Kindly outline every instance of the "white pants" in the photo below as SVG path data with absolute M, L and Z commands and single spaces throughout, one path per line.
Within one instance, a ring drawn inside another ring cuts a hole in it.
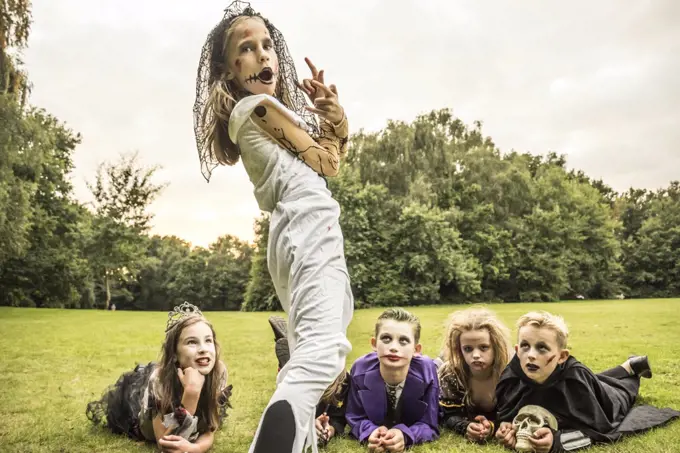
M 277 387 L 267 407 L 278 401 L 285 400 L 290 404 L 295 418 L 296 433 L 292 453 L 301 453 L 306 446 L 317 452 L 314 424 L 316 408 L 323 393 L 345 367 L 347 354 L 351 351 L 351 346 L 345 334 L 353 313 L 353 301 L 343 249 L 343 238 L 338 221 L 340 209 L 334 199 L 320 195 L 296 201 L 279 202 L 271 217 L 268 250 L 268 264 L 275 288 L 284 310 L 288 313 L 288 338 L 291 354 L 289 362 L 280 370 L 277 379 Z M 253 452 L 262 425 L 262 418 L 249 452 Z

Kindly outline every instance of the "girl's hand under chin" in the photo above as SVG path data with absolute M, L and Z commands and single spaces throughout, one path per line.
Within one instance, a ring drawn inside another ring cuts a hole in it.
M 196 369 L 191 367 L 188 367 L 183 370 L 180 368 L 178 368 L 178 375 L 183 387 L 185 392 L 201 393 L 200 392 L 205 381 L 205 376 Z

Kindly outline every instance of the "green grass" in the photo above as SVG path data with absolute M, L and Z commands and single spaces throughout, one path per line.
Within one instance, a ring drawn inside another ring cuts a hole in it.
M 166 317 L 165 313 L 81 311 L 0 308 L 0 450 L 19 452 L 152 452 L 152 448 L 92 427 L 84 413 L 87 402 L 95 398 L 122 373 L 138 363 L 156 359 L 162 342 Z M 520 315 L 532 309 L 546 309 L 564 316 L 570 325 L 572 354 L 596 371 L 618 365 L 630 354 L 649 354 L 655 378 L 643 381 L 640 401 L 659 406 L 680 409 L 680 300 L 669 300 L 575 302 L 552 304 L 508 304 L 491 306 L 511 328 Z M 234 388 L 233 408 L 226 424 L 219 433 L 212 452 L 246 452 L 254 433 L 258 419 L 274 388 L 276 367 L 271 330 L 267 324 L 268 313 L 219 313 L 207 313 L 216 329 Z M 595 452 L 680 452 L 680 421 L 669 426 L 613 445 L 589 450 Z M 433 356 L 438 353 L 446 317 L 456 306 L 412 308 L 423 324 L 422 343 L 426 354 Z M 381 310 L 358 310 L 348 332 L 354 347 L 348 363 L 368 352 L 374 321 Z M 413 449 L 415 453 L 436 452 L 504 452 L 498 445 L 476 446 L 445 432 L 440 441 Z M 352 440 L 335 439 L 327 448 L 330 453 L 350 453 L 367 451 Z

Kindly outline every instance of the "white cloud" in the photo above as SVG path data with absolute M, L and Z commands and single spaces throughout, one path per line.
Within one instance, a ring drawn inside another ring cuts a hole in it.
M 369 0 L 310 2 L 259 1 L 252 4 L 283 32 L 301 75 L 308 73 L 302 58 L 308 56 L 326 71 L 328 81 L 337 85 L 353 129 L 379 130 L 390 119 L 411 120 L 418 114 L 448 106 L 467 123 L 482 119 L 485 131 L 504 150 L 567 153 L 570 164 L 623 190 L 630 186 L 657 188 L 680 176 L 680 88 L 676 82 L 680 77 L 680 1 L 637 2 L 624 7 L 616 1 L 554 3 L 535 0 L 521 2 L 477 2 Z M 34 23 L 25 58 L 34 89 L 32 100 L 83 134 L 83 142 L 76 152 L 74 179 L 79 197 L 87 199 L 84 179 L 91 179 L 98 163 L 123 151 L 139 150 L 144 163 L 164 166 L 159 178 L 172 183 L 153 205 L 156 233 L 175 234 L 202 246 L 227 232 L 251 239 L 253 221 L 259 212 L 243 167 L 219 168 L 208 185 L 201 176 L 194 142 L 191 113 L 198 56 L 207 34 L 220 18 L 227 2 L 137 1 L 34 0 Z

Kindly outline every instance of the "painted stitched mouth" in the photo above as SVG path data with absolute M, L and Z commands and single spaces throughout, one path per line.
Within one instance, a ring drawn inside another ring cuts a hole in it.
M 274 72 L 271 68 L 267 67 L 261 71 L 257 74 L 254 74 L 246 78 L 245 83 L 251 83 L 260 82 L 264 84 L 270 84 L 274 83 L 274 76 L 275 76 Z

